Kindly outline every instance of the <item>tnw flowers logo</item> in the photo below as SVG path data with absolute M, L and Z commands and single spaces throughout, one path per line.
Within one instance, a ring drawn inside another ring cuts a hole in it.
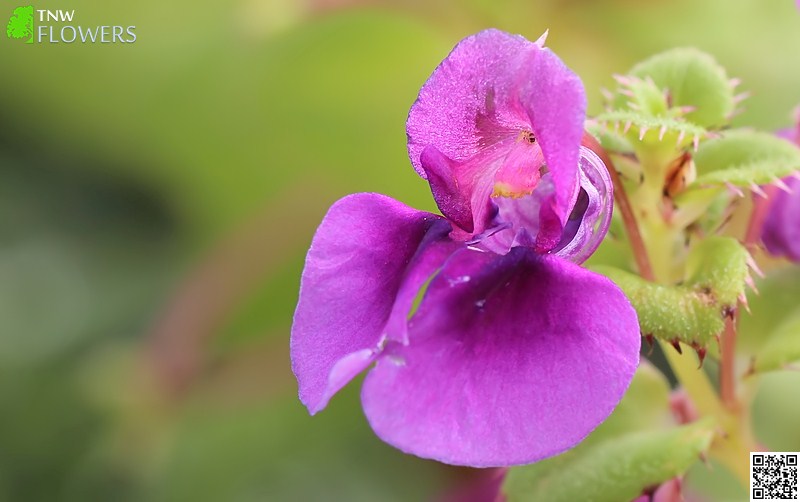
M 15 8 L 10 18 L 7 27 L 7 36 L 11 39 L 25 40 L 25 44 L 44 43 L 72 43 L 76 42 L 87 43 L 132 43 L 136 41 L 135 26 L 131 25 L 127 26 L 109 24 L 88 26 L 72 24 L 76 17 L 76 10 L 53 10 L 35 9 L 30 5 Z
M 14 39 L 27 39 L 25 43 L 31 44 L 34 43 L 34 11 L 33 6 L 22 6 L 15 9 L 7 25 L 7 37 Z

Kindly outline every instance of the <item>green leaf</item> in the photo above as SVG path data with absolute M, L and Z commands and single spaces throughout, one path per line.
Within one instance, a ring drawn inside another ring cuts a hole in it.
M 749 276 L 748 263 L 749 253 L 736 239 L 718 236 L 712 236 L 702 241 L 694 247 L 689 256 L 687 262 L 686 273 L 688 285 L 706 292 L 714 303 L 724 308 L 734 308 L 740 296 L 744 294 L 746 280 Z
M 611 152 L 624 153 L 632 153 L 634 150 L 629 140 L 619 131 L 615 131 L 604 123 L 599 123 L 596 121 L 587 121 L 586 128 L 589 133 L 593 135 L 604 149 Z
M 701 453 L 708 449 L 714 434 L 711 422 L 705 421 L 667 431 L 632 433 L 583 450 L 575 449 L 551 460 L 529 466 L 511 469 L 503 488 L 510 501 L 527 501 L 572 502 L 578 500 L 591 500 L 597 502 L 615 502 L 631 500 L 642 494 L 645 488 L 659 484 L 681 474 L 697 461 Z
M 637 311 L 642 334 L 646 336 L 650 335 L 669 341 L 679 340 L 687 344 L 699 347 L 705 347 L 724 328 L 724 320 L 720 310 L 707 300 L 708 295 L 685 286 L 669 286 L 648 282 L 637 275 L 608 267 L 600 266 L 594 269 L 611 279 L 623 290 Z
M 747 186 L 771 183 L 800 169 L 800 149 L 789 142 L 767 133 L 742 130 L 725 132 L 720 138 L 704 142 L 695 155 L 694 159 L 698 174 L 693 186 L 698 187 L 728 183 L 740 186 Z
M 784 322 L 769 336 L 768 340 L 764 346 L 756 355 L 753 361 L 752 371 L 759 373 L 784 369 L 788 366 L 800 360 L 800 313 L 796 313 Z
M 613 103 L 616 108 L 627 108 L 639 111 L 650 116 L 663 116 L 671 113 L 670 108 L 666 93 L 656 85 L 654 81 L 649 78 L 643 79 L 631 76 L 615 76 L 621 87 L 617 90 L 617 96 Z
M 621 136 L 631 143 L 638 142 L 640 137 L 645 141 L 652 143 L 663 142 L 680 148 L 688 146 L 697 138 L 703 137 L 707 131 L 702 127 L 685 121 L 680 118 L 665 116 L 653 116 L 639 111 L 623 110 L 615 110 L 599 114 L 595 119 L 600 126 L 605 126 L 608 135 L 612 131 L 615 136 Z M 663 128 L 664 134 L 660 134 Z M 623 152 L 625 150 L 613 150 Z
M 734 110 L 735 104 L 733 88 L 724 69 L 710 55 L 693 48 L 676 48 L 653 56 L 633 67 L 628 75 L 644 79 L 650 77 L 657 87 L 668 92 L 670 104 L 675 107 L 691 106 L 695 109 L 686 115 L 687 120 L 704 127 L 722 126 L 727 123 Z
M 675 199 L 676 209 L 673 224 L 681 226 L 686 226 L 703 216 L 705 230 L 715 226 L 720 220 L 708 217 L 710 211 L 717 216 L 729 205 L 730 194 L 723 186 L 732 185 L 751 188 L 772 183 L 800 169 L 800 149 L 788 142 L 771 134 L 746 130 L 737 130 L 724 133 L 719 137 L 702 143 L 693 158 L 698 175 L 690 187 Z
M 673 226 L 684 229 L 696 221 L 705 234 L 715 234 L 720 226 L 725 220 L 731 201 L 731 195 L 726 189 L 719 187 L 702 188 L 697 187 L 680 192 L 673 200 L 675 207 L 671 222 Z
M 714 433 L 712 423 L 705 421 L 678 428 L 669 427 L 670 420 L 668 412 L 669 386 L 663 375 L 650 364 L 642 362 L 625 397 L 609 418 L 579 446 L 559 456 L 534 464 L 511 469 L 502 488 L 510 501 L 546 500 L 550 502 L 584 500 L 617 502 L 623 500 L 631 500 L 642 493 L 643 489 L 661 483 L 681 474 L 692 465 L 709 446 Z
M 687 258 L 686 279 L 683 284 L 674 286 L 651 283 L 634 274 L 603 266 L 594 267 L 597 271 L 609 277 L 623 289 L 637 311 L 642 333 L 670 341 L 679 340 L 699 350 L 706 347 L 724 328 L 724 318 L 736 308 L 739 296 L 743 294 L 748 273 L 748 252 L 734 239 L 723 237 L 709 237 L 694 247 Z

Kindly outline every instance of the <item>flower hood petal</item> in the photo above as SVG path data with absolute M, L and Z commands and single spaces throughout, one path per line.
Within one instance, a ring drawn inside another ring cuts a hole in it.
M 580 79 L 550 50 L 519 36 L 492 29 L 481 32 L 461 41 L 437 68 L 425 84 L 410 111 L 407 123 L 408 149 L 412 164 L 420 175 L 429 179 L 422 152 L 431 147 L 437 151 L 426 156 L 432 159 L 449 159 L 456 185 L 462 193 L 460 197 L 449 194 L 448 201 L 471 201 L 475 232 L 482 232 L 486 226 L 484 207 L 495 183 L 499 180 L 517 190 L 527 186 L 534 187 L 539 177 L 539 165 L 543 161 L 553 178 L 556 194 L 555 212 L 563 225 L 578 194 L 578 162 L 586 105 L 585 93 Z M 444 214 L 456 212 L 463 222 L 464 208 L 441 207 Z M 525 141 L 538 143 L 536 147 L 524 148 Z

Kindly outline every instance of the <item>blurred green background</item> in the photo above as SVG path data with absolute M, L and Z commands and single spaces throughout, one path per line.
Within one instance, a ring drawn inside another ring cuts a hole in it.
M 773 129 L 789 125 L 791 109 L 800 101 L 800 16 L 791 0 L 664 0 L 660 1 L 518 0 L 240 0 L 203 4 L 185 1 L 95 2 L 36 2 L 35 9 L 75 9 L 75 23 L 136 25 L 136 44 L 34 44 L 0 37 L 0 439 L 0 500 L 244 500 L 443 500 L 472 474 L 403 455 L 373 437 L 360 411 L 357 384 L 350 386 L 313 420 L 297 400 L 288 357 L 289 332 L 305 250 L 328 205 L 352 191 L 380 191 L 419 208 L 435 210 L 426 184 L 416 176 L 405 154 L 405 116 L 423 81 L 460 38 L 491 25 L 535 39 L 549 27 L 548 44 L 584 79 L 592 112 L 600 110 L 600 88 L 640 59 L 671 46 L 693 45 L 711 53 L 754 94 L 735 123 Z M 0 12 L 5 23 L 17 4 L 6 2 Z

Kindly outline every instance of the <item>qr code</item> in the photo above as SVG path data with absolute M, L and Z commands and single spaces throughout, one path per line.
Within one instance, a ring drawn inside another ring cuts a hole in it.
M 798 500 L 798 452 L 785 452 L 759 453 L 751 452 L 750 459 L 750 469 L 751 485 L 750 489 L 751 501 L 771 501 Z

